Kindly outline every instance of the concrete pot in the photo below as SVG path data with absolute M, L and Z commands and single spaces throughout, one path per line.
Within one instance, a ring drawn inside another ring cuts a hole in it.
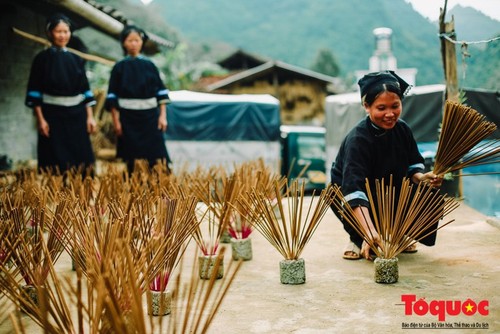
M 22 292 L 23 298 L 26 298 L 28 304 L 30 303 L 36 306 L 40 305 L 39 304 L 39 299 L 38 292 L 35 286 L 31 285 L 21 285 L 20 288 Z M 28 314 L 28 310 L 25 309 L 21 303 L 21 311 Z
M 150 298 L 148 298 L 148 314 L 155 316 L 161 316 L 171 314 L 172 294 L 170 290 L 160 291 L 151 291 L 147 292 L 150 294 Z
M 221 243 L 230 243 L 231 237 L 227 229 L 225 229 L 222 234 L 220 240 Z
M 252 247 L 252 243 L 250 238 L 240 239 L 231 238 L 231 242 L 232 256 L 233 260 L 240 260 L 246 261 L 251 260 L 253 256 Z
M 282 284 L 301 284 L 305 283 L 306 279 L 305 270 L 305 260 L 301 258 L 297 260 L 284 260 L 280 261 L 280 280 Z
M 399 277 L 398 266 L 398 259 L 397 257 L 389 259 L 379 258 L 377 257 L 374 261 L 375 273 L 374 278 L 377 283 L 391 284 L 397 282 Z
M 218 255 L 208 256 L 202 255 L 198 257 L 199 269 L 199 277 L 202 279 L 210 279 L 215 270 L 215 266 L 217 259 Z M 224 271 L 223 259 L 221 259 L 216 275 L 216 279 L 219 279 L 223 277 Z

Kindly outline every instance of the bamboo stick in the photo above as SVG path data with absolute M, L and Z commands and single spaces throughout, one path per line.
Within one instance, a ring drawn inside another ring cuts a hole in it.
M 105 65 L 112 66 L 115 64 L 115 61 L 98 56 L 90 54 L 85 53 L 72 48 L 66 48 L 71 52 L 79 56 L 84 59 L 89 61 L 98 62 Z M 33 41 L 48 47 L 51 46 L 51 42 L 46 39 L 37 36 L 26 32 L 14 27 L 11 27 L 12 31 L 17 34 L 25 38 Z

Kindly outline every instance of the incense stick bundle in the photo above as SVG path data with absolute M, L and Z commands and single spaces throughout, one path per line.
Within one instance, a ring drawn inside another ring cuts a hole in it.
M 2 294 L 12 301 L 15 306 L 25 312 L 35 323 L 48 332 L 71 333 L 73 325 L 71 313 L 64 296 L 60 291 L 60 286 L 54 268 L 54 263 L 59 257 L 63 249 L 57 237 L 50 231 L 45 233 L 45 225 L 50 225 L 52 219 L 67 219 L 67 213 L 65 209 L 69 202 L 63 197 L 57 205 L 54 214 L 45 214 L 46 207 L 44 202 L 38 201 L 38 205 L 33 205 L 37 200 L 27 196 L 14 193 L 4 197 L 0 200 L 1 234 L 1 242 L 2 264 L 0 268 L 0 285 Z M 22 326 L 21 322 L 12 317 L 15 327 Z M 33 221 L 27 230 L 26 221 Z M 7 260 L 11 260 L 12 266 L 5 265 Z
M 422 183 L 413 186 L 408 178 L 403 181 L 399 194 L 399 198 L 396 198 L 396 190 L 392 183 L 392 175 L 386 187 L 384 179 L 375 181 L 375 194 L 372 193 L 368 180 L 366 180 L 367 195 L 370 203 L 370 211 L 374 225 L 379 234 L 381 245 L 374 245 L 372 234 L 364 229 L 364 225 L 356 216 L 353 210 L 343 196 L 339 187 L 335 184 L 334 195 L 336 199 L 333 203 L 342 216 L 370 246 L 377 257 L 389 259 L 395 257 L 408 247 L 421 240 L 443 227 L 454 221 L 452 220 L 438 226 L 439 220 L 446 216 L 460 205 L 453 199 L 440 194 L 431 187 Z
M 173 298 L 176 300 L 176 306 L 172 311 L 167 333 L 175 334 L 178 333 L 206 333 L 214 319 L 224 299 L 238 272 L 241 267 L 242 261 L 235 262 L 231 260 L 227 268 L 226 273 L 221 279 L 217 279 L 218 267 L 222 265 L 226 248 L 222 246 L 216 260 L 215 267 L 209 280 L 201 280 L 196 277 L 196 266 L 193 265 L 191 274 L 188 282 L 185 282 L 185 277 L 179 273 L 176 279 L 176 284 L 177 288 Z M 199 253 L 195 251 L 193 263 L 195 263 Z
M 197 201 L 195 197 L 172 199 L 166 198 L 160 200 L 152 230 L 150 234 L 139 236 L 143 243 L 142 256 L 145 256 L 145 270 L 143 274 L 147 283 L 149 283 L 149 289 L 153 291 L 165 291 L 170 277 L 172 277 L 173 271 L 179 262 L 187 246 L 187 242 L 192 235 L 199 226 L 199 222 L 196 217 L 195 212 Z
M 207 213 L 208 223 L 208 233 L 203 231 L 201 227 L 195 230 L 193 237 L 204 255 L 215 255 L 217 251 L 222 235 L 225 232 L 230 221 L 233 208 L 230 203 L 235 201 L 238 195 L 239 189 L 239 183 L 236 177 L 223 175 L 221 178 L 215 177 L 205 181 L 203 183 L 194 181 L 192 187 L 192 191 L 197 197 L 206 206 L 206 210 L 202 217 Z
M 450 101 L 446 101 L 443 117 L 442 127 L 434 164 L 434 174 L 441 175 L 471 166 L 489 163 L 500 162 L 500 141 L 498 140 L 482 143 L 486 139 L 498 128 L 493 122 L 487 121 L 485 117 L 475 110 L 467 106 L 456 103 Z
M 143 314 L 142 295 L 146 287 L 158 277 L 161 288 L 165 274 L 170 275 L 182 256 L 187 242 L 197 224 L 194 212 L 198 199 L 193 196 L 175 198 L 171 194 L 184 194 L 183 189 L 165 189 L 166 185 L 176 188 L 175 180 L 139 169 L 138 174 L 129 176 L 121 172 L 94 178 L 83 177 L 77 172 L 70 171 L 64 178 L 56 174 L 45 173 L 40 176 L 28 172 L 25 179 L 12 185 L 12 191 L 0 194 L 0 223 L 6 222 L 5 229 L 0 225 L 0 258 L 2 262 L 0 283 L 16 305 L 28 311 L 33 319 L 47 332 L 82 333 L 88 330 L 92 333 L 100 332 L 145 333 L 145 318 Z M 192 281 L 198 285 L 188 289 L 198 297 L 188 302 L 190 306 L 182 321 L 184 328 L 193 328 L 193 332 L 205 332 L 216 313 L 221 301 L 234 277 L 234 274 L 225 276 L 228 283 L 198 282 L 193 273 Z M 217 200 L 219 221 L 227 220 L 232 209 L 226 201 L 236 195 L 236 182 L 228 178 L 221 182 L 222 187 L 211 193 Z M 54 262 L 65 248 L 78 264 L 76 269 L 77 281 L 67 278 L 61 283 L 54 270 Z M 30 278 L 38 294 L 40 306 L 22 301 L 18 286 L 24 276 Z M 44 275 L 26 275 L 22 265 L 29 263 L 29 257 L 18 261 L 20 252 L 29 249 L 33 256 L 42 261 L 43 265 L 38 272 Z M 33 237 L 29 239 L 26 224 L 31 221 L 36 222 L 32 227 Z M 68 301 L 76 306 L 77 317 L 68 311 Z M 15 264 L 11 269 L 2 264 L 12 258 Z M 36 249 L 24 245 L 29 241 L 37 240 Z M 87 300 L 83 291 L 85 282 L 87 286 Z M 15 327 L 22 331 L 17 322 L 13 316 Z M 41 190 L 41 181 L 46 189 Z M 195 297 L 190 294 L 186 299 Z
M 321 193 L 318 198 L 313 192 L 308 206 L 305 200 L 305 184 L 303 183 L 299 186 L 298 180 L 294 180 L 289 187 L 285 178 L 283 182 L 275 181 L 274 186 L 274 196 L 276 197 L 279 214 L 275 213 L 273 200 L 268 197 L 266 193 L 253 188 L 248 199 L 240 198 L 241 205 L 250 213 L 249 217 L 252 224 L 286 260 L 298 260 L 308 241 L 309 242 L 322 219 L 329 208 L 333 197 L 333 188 L 329 186 L 321 191 Z
M 229 203 L 233 208 L 231 218 L 228 225 L 228 232 L 231 238 L 238 239 L 247 239 L 253 231 L 253 227 L 249 222 L 247 217 L 248 213 L 238 200 L 239 197 L 248 196 L 251 188 L 259 185 L 259 182 L 262 182 L 261 186 L 265 186 L 270 174 L 261 158 L 260 160 L 246 162 L 235 166 L 233 175 L 238 181 L 239 186 L 238 197 L 234 196 Z

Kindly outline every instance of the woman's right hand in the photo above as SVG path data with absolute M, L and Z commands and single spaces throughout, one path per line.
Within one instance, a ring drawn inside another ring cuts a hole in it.
M 38 105 L 34 107 L 34 115 L 35 113 L 37 123 L 38 131 L 41 135 L 45 137 L 49 137 L 49 132 L 50 130 L 49 125 L 45 119 L 43 114 L 42 107 Z
M 45 119 L 43 118 L 42 118 L 38 120 L 38 130 L 41 135 L 45 137 L 49 137 L 49 129 L 50 131 L 49 125 Z
M 119 137 L 121 136 L 123 132 L 121 123 L 120 121 L 116 121 L 115 120 L 114 125 L 115 134 Z

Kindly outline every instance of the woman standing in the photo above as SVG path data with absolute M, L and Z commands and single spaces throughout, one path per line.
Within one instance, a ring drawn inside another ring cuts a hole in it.
M 148 59 L 140 54 L 147 37 L 143 30 L 135 26 L 126 26 L 121 35 L 121 41 L 126 57 L 115 65 L 111 73 L 106 104 L 108 110 L 111 110 L 115 131 L 118 138 L 117 147 L 117 156 L 123 159 L 127 164 L 129 172 L 133 171 L 134 161 L 140 159 L 146 159 L 151 167 L 159 161 L 169 163 L 163 135 L 167 128 L 166 105 L 169 101 L 168 91 L 161 80 L 157 67 Z
M 381 241 L 370 216 L 368 198 L 364 181 L 368 178 L 373 194 L 375 187 L 375 180 L 388 180 L 392 174 L 393 180 L 393 185 L 396 190 L 400 189 L 404 178 L 409 178 L 412 182 L 417 183 L 427 180 L 435 187 L 441 186 L 442 179 L 430 172 L 424 174 L 424 160 L 419 151 L 411 130 L 405 122 L 399 119 L 402 112 L 402 100 L 409 85 L 392 71 L 384 71 L 365 75 L 358 83 L 360 87 L 362 103 L 368 115 L 365 119 L 359 122 L 348 134 L 342 143 L 339 152 L 331 170 L 331 182 L 340 186 L 344 197 L 352 208 L 359 221 L 364 222 L 364 227 L 367 233 L 371 234 L 375 245 Z M 359 259 L 363 257 L 370 260 L 369 246 L 332 206 L 333 210 L 342 222 L 346 231 L 349 235 L 350 241 L 343 254 L 343 259 Z M 435 244 L 435 234 L 420 241 L 429 245 Z M 416 246 L 411 246 L 405 252 L 416 252 Z
M 71 37 L 71 24 L 69 19 L 61 14 L 56 14 L 47 19 L 46 32 L 52 46 L 42 51 L 34 58 L 31 69 L 25 103 L 28 107 L 33 108 L 37 121 L 38 133 L 38 143 L 37 150 L 39 170 L 56 169 L 62 173 L 73 167 L 91 167 L 95 161 L 89 134 L 95 131 L 96 124 L 93 115 L 92 107 L 95 103 L 93 94 L 90 90 L 85 70 L 85 61 L 80 57 L 68 51 L 66 47 Z

